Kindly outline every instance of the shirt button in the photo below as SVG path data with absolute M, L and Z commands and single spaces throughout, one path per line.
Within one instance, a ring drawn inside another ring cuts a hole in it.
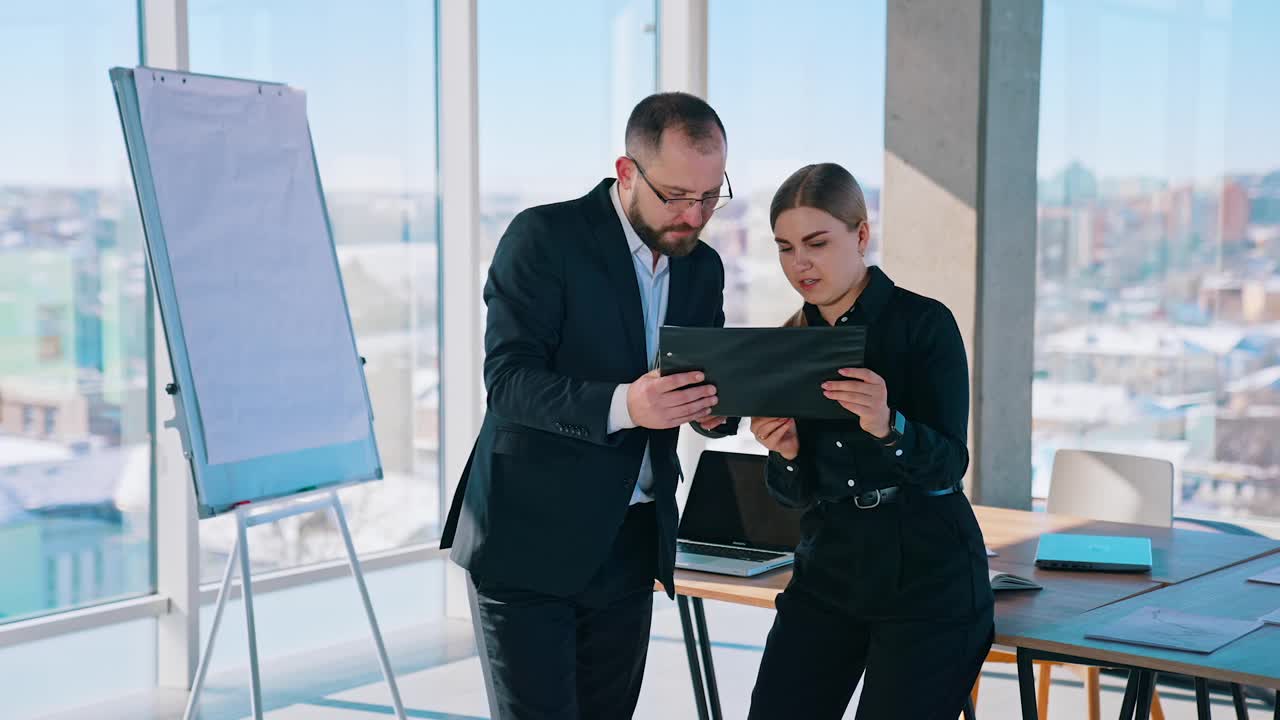
M 836 447 L 841 448 L 843 447 L 843 443 L 840 441 L 836 441 L 835 443 Z
M 842 317 L 840 321 L 843 322 L 841 323 L 847 322 L 848 318 L 849 317 Z
M 899 449 L 895 451 L 895 456 L 899 457 L 903 455 L 903 450 Z
M 853 487 L 855 485 L 855 481 L 854 479 L 850 479 L 846 482 L 849 487 Z
M 786 467 L 787 471 L 792 472 L 794 471 L 794 467 L 791 465 L 787 465 Z

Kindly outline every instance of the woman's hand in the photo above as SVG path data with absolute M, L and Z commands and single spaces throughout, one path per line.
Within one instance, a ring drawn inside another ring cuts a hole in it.
M 847 368 L 839 370 L 840 375 L 852 379 L 844 381 L 831 381 L 823 383 L 824 396 L 836 401 L 849 412 L 858 415 L 862 429 L 877 438 L 886 438 L 889 434 L 890 412 L 887 403 L 887 388 L 883 379 L 875 373 L 865 368 Z
M 795 420 L 788 418 L 753 418 L 751 422 L 751 429 L 753 434 L 759 442 L 771 451 L 776 452 L 788 460 L 793 460 L 797 457 L 799 450 L 799 443 Z
M 726 422 L 727 422 L 727 418 L 719 416 L 711 416 L 695 421 L 701 426 L 703 430 L 710 432 L 714 431 Z

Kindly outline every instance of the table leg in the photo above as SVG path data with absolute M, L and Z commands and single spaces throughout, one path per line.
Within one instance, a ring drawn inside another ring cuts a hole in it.
M 694 636 L 693 625 L 690 615 L 688 597 L 681 595 L 677 595 L 677 602 L 681 620 L 682 628 L 699 720 L 709 720 L 706 695 L 703 687 L 702 672 L 698 657 L 697 642 Z
M 1141 671 L 1135 669 L 1129 671 L 1126 687 L 1119 718 L 1122 720 L 1133 720 L 1137 702 L 1138 692 L 1142 674 Z
M 1210 698 L 1207 679 L 1198 677 L 1194 679 L 1195 686 L 1197 713 L 1197 720 L 1211 720 L 1211 711 Z
M 1038 720 L 1038 714 L 1033 662 L 1030 652 L 1023 648 L 1017 648 L 1016 653 L 1022 716 L 1023 720 Z
M 965 702 L 963 709 L 963 716 L 964 720 L 976 720 L 976 715 L 973 703 L 972 698 L 967 696 Z
M 712 648 L 706 623 L 703 598 L 696 597 L 692 598 L 693 612 L 701 651 L 703 671 L 705 676 L 706 691 L 709 701 L 711 720 L 723 720 L 712 654 Z
M 1231 683 L 1231 689 L 1237 720 L 1249 720 L 1247 705 L 1242 686 L 1238 683 Z
M 1275 698 L 1274 719 L 1276 720 L 1280 720 L 1280 690 L 1277 690 Z
M 1156 679 L 1156 673 L 1152 671 L 1145 671 L 1141 673 L 1139 682 L 1136 720 L 1150 720 L 1154 692 Z

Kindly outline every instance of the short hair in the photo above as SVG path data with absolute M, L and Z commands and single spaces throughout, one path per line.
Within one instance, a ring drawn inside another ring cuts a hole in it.
M 627 153 L 633 155 L 660 152 L 663 131 L 670 129 L 677 129 L 683 132 L 700 151 L 708 152 L 713 149 L 717 129 L 723 142 L 727 144 L 727 135 L 723 124 L 714 109 L 702 99 L 690 94 L 681 92 L 667 92 L 650 95 L 639 102 L 630 115 L 626 126 L 625 143 Z

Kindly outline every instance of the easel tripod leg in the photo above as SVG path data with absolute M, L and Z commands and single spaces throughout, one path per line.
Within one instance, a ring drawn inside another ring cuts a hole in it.
M 340 500 L 336 493 L 331 493 L 331 499 L 347 552 L 348 562 L 357 585 L 369 624 L 382 672 L 390 690 L 395 711 L 399 720 L 407 720 L 398 687 L 375 615 L 362 571 L 360 567 Z

